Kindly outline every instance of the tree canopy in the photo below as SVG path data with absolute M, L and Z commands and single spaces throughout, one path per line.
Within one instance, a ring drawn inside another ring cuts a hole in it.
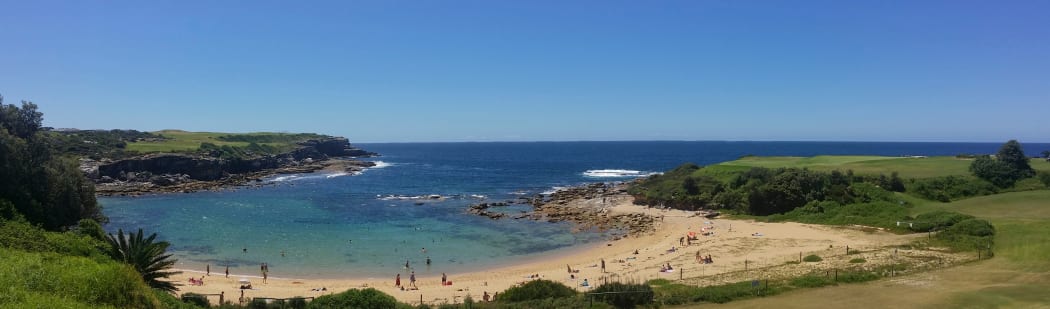
M 75 159 L 54 156 L 46 138 L 41 131 L 42 113 L 37 111 L 37 106 L 31 102 L 23 101 L 21 106 L 4 105 L 0 96 L 0 213 L 6 218 L 25 220 L 51 230 L 58 230 L 75 225 L 82 219 L 91 219 L 101 222 L 106 222 L 95 197 L 93 184 L 84 177 Z
M 983 156 L 976 158 L 969 168 L 971 172 L 977 177 L 988 181 L 999 187 L 1004 188 L 1012 187 L 1018 180 L 1034 176 L 1035 172 L 1028 162 L 1029 158 L 1025 156 L 1021 144 L 1014 140 L 1010 140 L 1001 147 L 994 159 L 988 156 Z

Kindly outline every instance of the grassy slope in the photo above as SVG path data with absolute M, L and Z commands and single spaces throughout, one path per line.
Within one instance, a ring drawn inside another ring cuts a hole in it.
M 960 159 L 953 157 L 938 157 L 916 158 L 872 156 L 817 156 L 813 157 L 747 157 L 706 167 L 704 173 L 711 173 L 720 174 L 731 171 L 745 170 L 754 167 L 762 167 L 771 168 L 786 167 L 809 168 L 813 170 L 825 171 L 838 170 L 842 171 L 851 170 L 858 174 L 868 174 L 873 175 L 884 174 L 888 175 L 896 170 L 902 178 L 923 178 L 955 175 L 968 176 L 971 159 Z M 1033 159 L 1029 163 L 1037 170 L 1050 171 L 1050 164 L 1044 160 Z
M 227 145 L 235 147 L 244 147 L 250 143 L 244 142 L 232 142 L 219 140 L 218 137 L 239 134 L 210 132 L 189 132 L 177 130 L 164 130 L 162 131 L 152 132 L 171 139 L 170 140 L 151 142 L 138 142 L 127 144 L 127 150 L 144 153 L 159 152 L 168 152 L 195 151 L 200 147 L 201 143 L 206 142 L 221 146 Z M 263 143 L 275 147 L 291 149 L 292 145 L 285 143 Z M 257 133 L 243 133 L 254 135 L 279 135 L 284 133 L 272 133 L 261 132 Z
M 861 284 L 804 290 L 773 297 L 736 302 L 718 306 L 737 308 L 756 308 L 775 307 L 798 308 L 851 307 L 866 308 L 905 307 L 958 307 L 981 308 L 1010 307 L 1033 307 L 1050 308 L 1050 252 L 1050 190 L 1015 192 L 974 198 L 948 203 L 931 202 L 903 195 L 917 206 L 911 211 L 915 214 L 942 209 L 967 213 L 991 221 L 997 228 L 995 258 L 977 263 L 941 270 Z M 946 157 L 918 159 L 885 159 L 861 160 L 857 157 L 826 157 L 819 160 L 804 158 L 749 158 L 725 163 L 721 168 L 736 169 L 752 166 L 780 167 L 789 166 L 819 169 L 850 168 L 859 173 L 887 173 L 896 170 L 904 177 L 928 177 L 966 174 L 967 161 Z M 1038 170 L 1050 170 L 1050 164 L 1043 160 L 1031 160 L 1032 166 Z M 713 306 L 705 303 L 704 308 Z

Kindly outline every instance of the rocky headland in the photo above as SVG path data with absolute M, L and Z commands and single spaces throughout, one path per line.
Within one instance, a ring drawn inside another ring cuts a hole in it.
M 521 197 L 515 200 L 474 204 L 468 208 L 467 212 L 496 220 L 511 219 L 520 219 L 539 220 L 551 222 L 573 222 L 575 231 L 594 229 L 605 231 L 611 230 L 622 232 L 621 236 L 613 236 L 616 238 L 647 233 L 654 231 L 654 217 L 643 213 L 615 213 L 610 209 L 622 201 L 634 199 L 627 192 L 628 183 L 594 183 L 560 190 L 548 195 L 538 194 L 531 197 Z M 516 213 L 504 211 L 500 208 L 512 205 L 530 205 L 532 210 L 522 211 Z
M 368 167 L 375 166 L 373 162 L 356 160 L 379 155 L 352 146 L 346 138 L 338 137 L 320 138 L 297 143 L 294 150 L 272 155 L 259 155 L 243 158 L 221 158 L 198 153 L 155 153 L 120 159 L 81 159 L 81 170 L 95 183 L 96 194 L 106 196 L 133 196 L 151 193 L 185 193 L 206 190 L 214 190 L 237 186 L 262 185 L 261 179 L 279 174 L 311 173 L 321 170 L 334 172 L 357 173 Z

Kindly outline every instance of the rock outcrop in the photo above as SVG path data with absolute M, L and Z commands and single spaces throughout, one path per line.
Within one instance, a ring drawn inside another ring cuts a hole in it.
M 348 159 L 352 157 L 369 157 L 378 155 L 352 146 L 346 138 L 334 137 L 330 138 L 310 140 L 298 143 L 299 147 L 289 152 L 273 155 L 265 155 L 248 158 L 223 159 L 196 154 L 172 153 L 156 153 L 116 161 L 108 160 L 97 161 L 86 159 L 81 161 L 81 170 L 99 185 L 97 192 L 104 195 L 120 194 L 124 195 L 154 192 L 188 192 L 242 184 L 255 181 L 269 174 L 306 173 L 328 168 L 338 165 L 334 170 L 349 172 L 358 172 L 375 163 Z M 344 160 L 329 160 L 333 158 L 348 158 Z

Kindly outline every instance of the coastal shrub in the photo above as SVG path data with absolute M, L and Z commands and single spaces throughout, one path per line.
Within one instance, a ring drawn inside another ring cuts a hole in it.
M 254 299 L 246 306 L 250 309 L 268 309 L 267 303 L 266 300 L 262 299 Z M 346 308 L 350 308 L 352 307 L 344 307 Z M 352 308 L 357 308 L 358 307 L 354 307 Z
M 589 294 L 597 300 L 610 304 L 618 308 L 633 308 L 640 305 L 644 305 L 652 303 L 654 294 L 652 287 L 646 284 L 612 282 L 600 286 Z
M 88 258 L 62 255 L 50 252 L 29 252 L 0 248 L 0 292 L 0 300 L 11 297 L 18 297 L 24 300 L 40 296 L 66 299 L 74 303 L 90 304 L 94 306 L 110 306 L 122 308 L 157 308 L 161 306 L 151 289 L 146 286 L 134 270 L 124 265 L 111 261 L 100 262 Z M 54 306 L 38 306 L 37 308 L 51 308 Z M 0 307 L 6 307 L 1 300 Z
M 181 296 L 181 301 L 192 304 L 196 306 L 203 307 L 210 307 L 210 302 L 206 296 L 195 293 L 186 293 Z
M 744 281 L 735 283 L 715 286 L 710 286 L 699 288 L 691 301 L 702 302 L 725 303 L 734 300 L 745 299 L 760 296 L 767 296 L 777 294 L 778 290 L 774 288 L 768 288 L 764 285 L 754 286 L 751 281 Z
M 850 260 L 849 263 L 865 263 L 866 261 L 865 259 L 861 258 L 854 258 Z
M 373 288 L 368 288 L 363 290 L 353 289 L 340 293 L 320 296 L 308 303 L 307 308 L 331 309 L 344 308 L 374 308 L 379 309 L 388 308 L 392 309 L 397 307 L 397 302 L 395 298 L 380 291 Z
M 957 176 L 946 176 L 942 177 L 937 177 L 911 180 L 907 185 L 908 187 L 907 191 L 913 194 L 926 199 L 944 202 L 970 197 L 988 195 L 998 193 L 999 189 L 990 182 L 976 178 Z
M 547 280 L 534 280 L 519 286 L 510 288 L 498 295 L 497 301 L 504 302 L 517 302 L 531 300 L 540 300 L 544 299 L 570 297 L 577 294 L 572 288 L 558 282 Z
M 288 303 L 288 307 L 294 309 L 303 309 L 307 307 L 307 303 L 305 299 L 301 297 L 297 297 L 289 299 Z
M 1044 184 L 1044 186 L 1050 187 L 1050 172 L 1045 171 L 1041 171 L 1038 175 L 1038 180 L 1039 178 L 1040 182 Z
M 822 261 L 822 258 L 816 255 L 812 255 L 812 254 L 804 257 L 803 260 L 805 262 L 818 262 Z
M 841 283 L 857 283 L 871 281 L 878 279 L 880 276 L 874 272 L 870 271 L 842 271 L 837 274 L 836 278 L 834 278 L 835 281 Z
M 935 237 L 945 245 L 955 250 L 966 251 L 964 250 L 986 249 L 991 247 L 995 233 L 995 228 L 988 221 L 980 219 L 967 219 L 952 226 L 937 234 Z
M 154 295 L 162 305 L 161 308 L 174 309 L 195 309 L 208 308 L 206 307 L 201 307 L 189 302 L 185 302 L 179 298 L 172 294 L 162 291 L 153 289 Z
M 107 261 L 110 260 L 101 253 L 100 248 L 105 248 L 104 244 L 89 237 L 69 232 L 49 232 L 25 222 L 21 221 L 0 221 L 0 247 L 4 247 L 14 249 L 31 252 L 52 252 L 66 255 L 88 257 L 98 261 Z
M 921 214 L 915 217 L 914 221 L 910 229 L 917 232 L 927 232 L 945 229 L 962 221 L 975 218 L 973 216 L 949 211 L 940 210 Z
M 858 225 L 878 227 L 896 230 L 903 229 L 896 226 L 896 221 L 908 221 L 909 205 L 883 201 L 868 203 L 842 205 L 833 201 L 813 201 L 802 207 L 797 208 L 787 213 L 769 216 L 765 219 L 771 222 L 792 221 L 806 223 L 832 225 Z
M 810 288 L 821 287 L 835 284 L 825 276 L 821 275 L 806 275 L 799 277 L 793 278 L 789 281 L 792 286 L 800 288 Z

